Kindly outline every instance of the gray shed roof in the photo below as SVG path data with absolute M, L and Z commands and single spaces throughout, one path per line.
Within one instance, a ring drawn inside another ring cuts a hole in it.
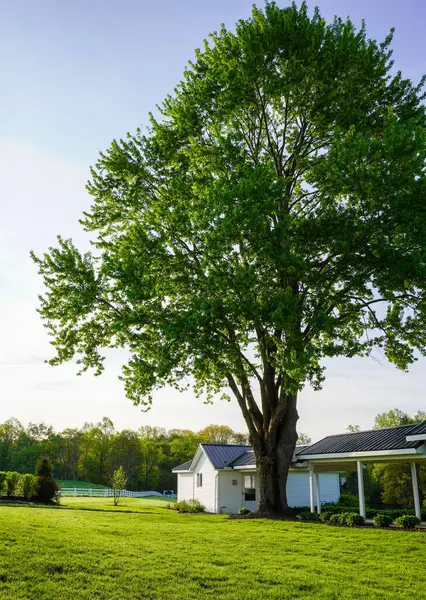
M 426 432 L 426 421 L 419 424 L 413 424 L 373 430 L 333 435 L 327 437 L 307 447 L 300 454 L 307 456 L 320 454 L 368 452 L 417 448 L 424 442 L 420 441 L 406 442 L 406 436 L 416 433 L 421 433 Z
M 191 460 L 187 461 L 184 463 L 173 468 L 173 471 L 189 471 L 190 466 L 192 462 L 192 458 Z
M 215 469 L 221 469 L 230 466 L 230 464 L 246 452 L 251 450 L 251 446 L 245 445 L 236 445 L 214 444 L 201 444 L 201 445 Z
M 255 465 L 256 461 L 253 450 L 251 449 L 245 452 L 230 464 L 229 466 L 235 467 L 246 466 Z

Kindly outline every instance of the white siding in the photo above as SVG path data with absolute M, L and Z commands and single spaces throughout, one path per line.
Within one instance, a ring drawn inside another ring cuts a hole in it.
M 299 473 L 292 471 L 288 474 L 287 491 L 287 498 L 289 506 L 309 506 L 310 502 L 309 483 L 309 474 L 306 472 Z M 337 502 L 340 496 L 339 474 L 335 473 L 319 473 L 320 495 L 321 502 Z M 316 501 L 315 477 L 314 479 L 314 485 L 315 503 Z
M 218 512 L 233 514 L 237 513 L 242 506 L 247 506 L 251 511 L 257 508 L 258 495 L 255 502 L 246 502 L 244 499 L 244 475 L 249 472 L 225 471 L 219 471 L 219 497 Z M 309 487 L 309 473 L 305 471 L 303 472 L 297 472 L 291 471 L 288 476 L 287 489 L 287 497 L 289 506 L 309 506 L 310 502 Z M 321 502 L 337 502 L 340 496 L 340 491 L 339 474 L 335 473 L 322 473 L 319 475 L 320 481 L 320 488 Z M 236 487 L 231 483 L 235 480 L 237 481 Z M 316 489 L 314 491 L 316 500 Z M 258 491 L 256 488 L 256 496 Z
M 193 473 L 177 473 L 177 497 L 178 501 L 185 500 L 193 498 Z
M 216 503 L 216 490 L 218 470 L 217 472 L 203 451 L 194 469 L 193 479 L 194 483 L 194 498 L 198 499 L 206 508 L 207 512 L 217 512 Z M 202 472 L 202 486 L 197 488 L 197 474 Z
M 243 505 L 244 496 L 243 495 L 244 490 L 243 487 L 243 479 L 240 472 L 232 471 L 219 471 L 218 483 L 219 495 L 218 512 L 228 514 L 235 514 Z M 233 481 L 237 481 L 237 485 L 233 485 Z

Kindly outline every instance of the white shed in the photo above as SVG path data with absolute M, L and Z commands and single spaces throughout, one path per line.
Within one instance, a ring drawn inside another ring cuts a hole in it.
M 199 499 L 208 512 L 234 514 L 243 506 L 255 511 L 257 506 L 258 498 L 256 479 L 256 469 L 254 455 L 251 446 L 215 444 L 200 444 L 192 460 L 174 468 L 173 472 L 177 474 L 177 500 L 192 499 Z M 311 494 L 310 489 L 310 476 L 308 468 L 295 460 L 294 464 L 289 473 L 287 487 L 287 498 L 290 506 L 309 506 Z M 338 471 L 318 474 L 319 485 L 322 502 L 337 502 L 340 496 L 340 480 Z M 317 478 L 315 478 L 313 491 L 316 497 L 316 491 L 315 487 Z

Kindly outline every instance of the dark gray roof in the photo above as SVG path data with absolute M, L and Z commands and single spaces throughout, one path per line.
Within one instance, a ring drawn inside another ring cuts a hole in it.
M 236 467 L 256 465 L 256 461 L 254 451 L 250 448 L 251 449 L 245 452 L 235 460 L 228 466 Z M 309 446 L 304 445 L 302 446 L 296 446 L 295 451 L 295 456 L 303 450 Z
M 413 428 L 408 435 L 414 435 L 425 434 L 426 432 L 426 421 L 424 421 L 413 426 Z
M 406 435 L 412 435 L 414 430 L 421 433 L 426 431 L 426 421 L 419 424 L 413 424 L 373 430 L 342 434 L 329 436 L 307 447 L 300 453 L 306 456 L 320 454 L 343 453 L 363 452 L 417 448 L 423 443 L 422 441 L 406 442 Z
M 256 461 L 253 450 L 251 449 L 245 452 L 230 464 L 229 466 L 235 467 L 244 466 L 255 465 Z
M 230 464 L 246 452 L 251 450 L 251 447 L 247 445 L 236 445 L 214 444 L 201 444 L 201 445 L 215 469 L 221 469 L 230 466 Z
M 192 462 L 192 459 L 184 463 L 173 468 L 173 471 L 189 471 L 189 468 Z

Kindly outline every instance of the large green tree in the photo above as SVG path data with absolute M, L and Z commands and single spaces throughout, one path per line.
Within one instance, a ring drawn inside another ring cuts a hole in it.
M 47 289 L 40 308 L 57 352 L 50 364 L 76 359 L 83 369 L 103 370 L 103 347 L 125 348 L 132 354 L 122 373 L 127 396 L 134 402 L 149 405 L 153 390 L 169 385 L 181 389 L 190 383 L 209 399 L 222 390 L 235 396 L 244 417 L 257 460 L 260 511 L 287 513 L 286 480 L 297 438 L 297 394 L 308 382 L 318 390 L 324 378 L 324 357 L 367 355 L 377 346 L 399 368 L 406 369 L 415 358 L 415 349 L 425 352 L 426 300 L 425 110 L 422 104 L 422 82 L 416 86 L 399 74 L 391 76 L 391 34 L 380 44 L 367 38 L 364 27 L 357 31 L 349 20 L 326 23 L 317 9 L 310 18 L 305 4 L 282 9 L 269 2 L 263 11 L 254 8 L 250 19 L 238 22 L 234 33 L 223 28 L 210 36 L 175 91 L 161 106 L 159 119 L 152 117 L 148 128 L 113 144 L 94 167 L 88 188 L 94 203 L 82 222 L 93 238 L 95 253 L 81 254 L 70 240 L 63 239 L 42 258 L 35 258 Z

